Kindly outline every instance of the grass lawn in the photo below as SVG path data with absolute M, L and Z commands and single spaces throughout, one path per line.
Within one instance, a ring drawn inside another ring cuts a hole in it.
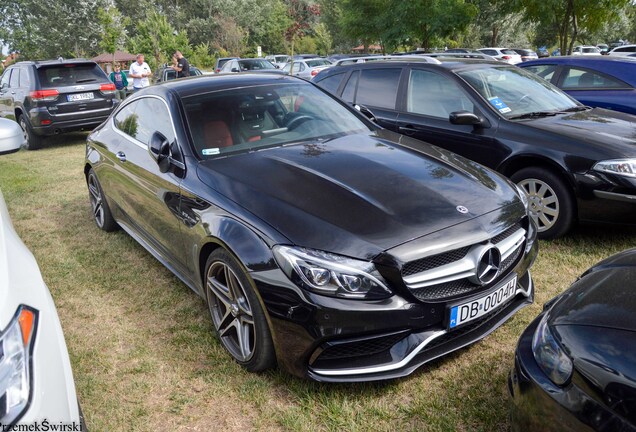
M 72 362 L 78 394 L 91 432 L 112 431 L 322 430 L 507 431 L 509 399 L 506 382 L 517 340 L 524 327 L 538 314 L 544 302 L 565 289 L 582 271 L 601 259 L 636 244 L 636 229 L 583 227 L 560 241 L 542 242 L 540 255 L 533 269 L 536 291 L 536 301 L 483 341 L 421 368 L 409 378 L 379 384 L 327 385 L 298 380 L 278 370 L 259 375 L 247 373 L 230 359 L 213 335 L 211 321 L 202 301 L 122 230 L 110 235 L 99 230 L 92 220 L 83 171 L 85 133 L 57 137 L 55 142 L 41 150 L 0 156 L 0 185 L 17 231 L 35 255 L 58 308 Z

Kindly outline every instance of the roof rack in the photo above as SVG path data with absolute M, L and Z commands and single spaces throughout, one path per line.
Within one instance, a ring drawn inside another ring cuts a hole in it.
M 372 61 L 387 61 L 396 60 L 400 61 L 411 60 L 416 60 L 422 62 L 436 64 L 440 64 L 441 62 L 427 54 L 428 55 L 372 55 L 364 57 L 356 57 L 346 58 L 338 60 L 334 63 L 334 66 L 340 66 L 357 63 L 362 63 Z
M 430 54 L 426 55 L 433 58 L 441 57 L 446 58 L 453 58 L 476 59 L 491 60 L 498 61 L 494 57 L 481 53 L 434 53 Z

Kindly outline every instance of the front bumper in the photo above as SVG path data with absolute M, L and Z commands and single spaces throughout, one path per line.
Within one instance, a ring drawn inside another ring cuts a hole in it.
M 563 387 L 557 386 L 548 379 L 534 359 L 531 346 L 534 333 L 542 317 L 540 314 L 528 327 L 521 336 L 516 350 L 514 367 L 509 376 L 508 384 L 510 393 L 512 397 L 511 420 L 513 431 L 539 431 L 572 432 L 601 431 L 633 431 L 634 427 L 601 405 L 572 382 Z
M 634 216 L 636 212 L 636 179 L 593 171 L 582 174 L 576 175 L 578 191 L 578 208 L 579 220 L 584 221 L 623 224 L 628 224 L 632 225 L 636 223 Z
M 407 376 L 423 364 L 482 339 L 501 325 L 517 311 L 533 301 L 534 292 L 529 269 L 537 255 L 538 245 L 535 241 L 532 247 L 509 273 L 517 273 L 516 295 L 500 308 L 465 326 L 449 331 L 446 325 L 448 302 L 422 302 L 397 294 L 388 299 L 375 301 L 356 301 L 318 296 L 304 291 L 292 284 L 280 270 L 251 273 L 267 310 L 280 365 L 293 374 L 319 381 L 337 382 L 374 381 Z M 469 300 L 474 296 L 469 296 L 461 301 Z

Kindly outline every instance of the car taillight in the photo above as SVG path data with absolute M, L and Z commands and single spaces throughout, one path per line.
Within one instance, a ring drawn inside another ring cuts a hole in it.
M 219 68 L 218 68 L 216 69 L 216 73 L 218 73 L 222 70 Z
M 53 90 L 43 90 L 31 91 L 30 93 L 30 97 L 35 100 L 44 101 L 52 101 L 58 98 L 59 93 L 57 90 L 51 89 Z
M 318 74 L 320 72 L 316 69 L 315 69 L 311 71 L 311 76 L 314 76 Z
M 107 84 L 101 84 L 100 87 L 100 91 L 104 93 L 111 93 L 115 91 L 116 89 L 115 84 L 111 83 Z
M 504 60 L 508 60 L 511 59 L 511 56 L 507 56 L 506 55 L 502 56 L 503 61 Z

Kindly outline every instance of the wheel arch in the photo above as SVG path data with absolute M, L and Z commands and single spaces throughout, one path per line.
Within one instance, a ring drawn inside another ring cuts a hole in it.
M 576 186 L 574 178 L 568 172 L 566 168 L 552 159 L 536 155 L 518 155 L 508 159 L 501 164 L 497 170 L 504 175 L 509 178 L 515 173 L 523 168 L 534 167 L 543 168 L 557 175 L 568 187 L 573 199 L 575 199 Z

